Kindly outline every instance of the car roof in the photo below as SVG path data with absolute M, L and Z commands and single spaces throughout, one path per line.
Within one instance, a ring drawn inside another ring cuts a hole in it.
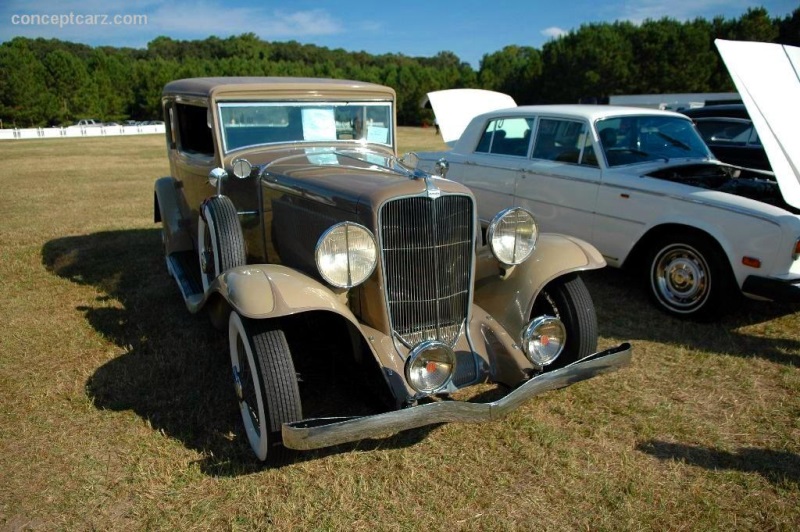
M 203 77 L 201 78 L 189 78 L 172 81 L 164 87 L 163 96 L 178 95 L 189 95 L 203 97 L 210 97 L 221 93 L 287 91 L 304 91 L 319 90 L 321 86 L 328 86 L 333 90 L 374 92 L 385 93 L 393 98 L 395 93 L 393 89 L 381 85 L 358 81 L 338 79 L 287 77 Z
M 525 116 L 533 114 L 541 115 L 568 116 L 585 118 L 592 122 L 605 118 L 624 116 L 672 116 L 687 119 L 684 115 L 674 112 L 647 108 L 623 106 L 585 104 L 560 104 L 558 105 L 537 105 L 521 106 L 493 111 L 480 115 L 484 118 L 500 115 L 507 116 Z

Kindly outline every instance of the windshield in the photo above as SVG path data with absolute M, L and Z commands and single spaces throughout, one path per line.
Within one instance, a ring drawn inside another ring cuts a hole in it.
M 596 122 L 597 131 L 607 163 L 611 167 L 657 160 L 668 160 L 674 158 L 712 158 L 711 153 L 690 120 L 669 116 L 627 116 L 603 119 Z
M 359 141 L 363 143 L 374 143 L 393 146 L 392 121 L 393 114 L 391 102 L 223 102 L 218 105 L 223 134 L 223 148 L 226 153 L 237 149 L 265 144 L 307 142 Z

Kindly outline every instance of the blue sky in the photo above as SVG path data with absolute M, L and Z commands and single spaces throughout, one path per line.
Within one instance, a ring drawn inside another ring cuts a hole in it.
M 468 0 L 376 2 L 372 0 L 351 0 L 345 3 L 317 0 L 203 0 L 196 2 L 185 0 L 5 0 L 0 7 L 0 42 L 19 36 L 54 38 L 94 45 L 142 47 L 160 34 L 179 39 L 203 39 L 212 35 L 223 37 L 251 32 L 268 41 L 296 40 L 303 43 L 375 54 L 400 53 L 411 56 L 431 56 L 442 50 L 451 51 L 477 68 L 482 56 L 512 44 L 540 47 L 551 38 L 586 23 L 625 20 L 637 23 L 649 18 L 656 19 L 667 16 L 681 21 L 702 17 L 710 20 L 716 16 L 738 18 L 750 7 L 764 6 L 772 16 L 786 16 L 799 6 L 796 0 L 766 0 L 761 2 L 744 0 L 583 0 L 562 1 Z M 139 16 L 139 23 L 125 25 L 126 17 Z

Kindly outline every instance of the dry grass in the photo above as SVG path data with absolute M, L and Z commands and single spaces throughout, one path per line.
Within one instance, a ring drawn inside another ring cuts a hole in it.
M 500 422 L 484 425 L 445 425 L 317 452 L 299 454 L 296 463 L 268 470 L 253 462 L 242 436 L 226 361 L 225 341 L 202 316 L 189 316 L 165 271 L 152 211 L 152 179 L 168 172 L 162 138 L 152 137 L 3 142 L 0 161 L 1 207 L 6 221 L 0 228 L 0 315 L 4 319 L 0 336 L 0 529 L 321 529 L 325 530 L 546 529 L 797 530 L 800 517 L 800 307 L 752 303 L 717 324 L 700 325 L 673 320 L 654 310 L 626 276 L 614 271 L 594 272 L 586 277 L 598 308 L 602 345 L 629 340 L 635 345 L 635 365 L 623 371 L 545 395 Z M 442 146 L 431 130 L 404 129 L 400 138 L 404 149 Z

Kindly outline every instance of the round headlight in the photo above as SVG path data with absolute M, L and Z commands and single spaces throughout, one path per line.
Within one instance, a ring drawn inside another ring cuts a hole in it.
M 545 315 L 535 319 L 523 330 L 523 347 L 528 358 L 535 366 L 542 368 L 552 363 L 562 353 L 566 340 L 566 330 L 561 320 L 555 317 Z
M 342 222 L 331 227 L 321 236 L 316 246 L 315 257 L 317 268 L 323 278 L 334 287 L 349 288 L 364 282 L 373 272 L 377 261 L 377 248 L 374 237 L 368 229 L 358 224 L 350 222 Z
M 524 209 L 518 207 L 506 209 L 497 214 L 489 225 L 487 235 L 491 251 L 497 260 L 506 265 L 515 265 L 523 262 L 533 253 L 538 237 L 538 229 L 532 214 Z
M 412 350 L 405 364 L 405 375 L 408 383 L 418 392 L 431 393 L 444 387 L 450 382 L 455 368 L 455 354 L 450 347 L 439 341 L 427 341 L 420 344 Z

